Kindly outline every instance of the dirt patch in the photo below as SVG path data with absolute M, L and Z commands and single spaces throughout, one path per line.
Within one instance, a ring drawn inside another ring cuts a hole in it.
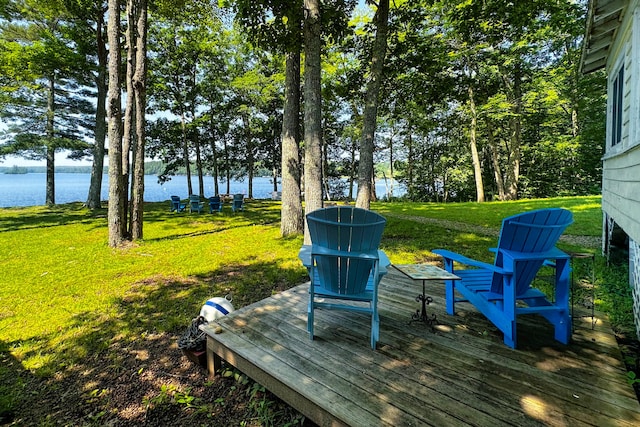
M 87 359 L 85 363 L 71 367 L 49 379 L 39 379 L 24 373 L 26 394 L 13 414 L 6 414 L 1 425 L 31 425 L 176 426 L 211 425 L 221 426 L 310 425 L 302 416 L 239 372 L 229 370 L 225 376 L 219 376 L 210 381 L 202 368 L 188 359 L 176 345 L 178 337 L 167 334 L 151 334 L 128 344 L 116 343 L 103 353 Z

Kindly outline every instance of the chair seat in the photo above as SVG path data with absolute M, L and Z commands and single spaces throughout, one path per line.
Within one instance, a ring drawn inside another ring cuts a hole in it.
M 320 285 L 320 279 L 318 274 L 317 269 L 312 269 L 314 277 L 313 283 L 315 284 L 314 289 L 314 294 L 319 297 L 338 299 L 352 300 L 357 301 L 371 301 L 373 297 L 373 291 L 374 283 L 372 274 L 366 286 L 365 292 L 358 294 L 350 294 L 347 296 L 336 292 L 332 292 L 326 289 Z
M 475 292 L 482 292 L 484 297 L 489 300 L 502 300 L 505 296 L 500 293 L 491 292 L 491 280 L 493 273 L 490 271 L 478 269 L 473 269 L 471 270 L 455 270 L 455 274 L 463 280 L 467 288 Z M 539 298 L 546 299 L 546 295 L 538 289 L 530 287 L 524 292 L 518 293 L 516 296 L 516 300 L 525 301 Z M 455 301 L 467 301 L 463 299 L 458 299 Z

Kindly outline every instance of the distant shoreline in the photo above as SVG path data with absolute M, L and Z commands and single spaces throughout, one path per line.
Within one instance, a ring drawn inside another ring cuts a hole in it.
M 8 167 L 0 166 L 0 173 L 7 174 L 15 174 L 38 173 L 46 173 L 46 166 L 10 166 Z M 91 173 L 92 169 L 92 166 L 58 166 L 54 168 L 56 173 L 83 173 L 81 174 Z M 104 173 L 108 173 L 108 171 L 105 167 Z M 16 172 L 17 169 L 20 172 Z

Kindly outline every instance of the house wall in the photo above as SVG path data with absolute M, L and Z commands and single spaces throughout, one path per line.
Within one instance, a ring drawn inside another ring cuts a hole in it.
M 606 224 L 616 223 L 629 237 L 629 253 L 630 281 L 633 291 L 636 330 L 640 340 L 640 164 L 640 8 L 637 1 L 632 1 L 620 27 L 607 62 L 608 86 L 607 143 L 603 166 L 602 206 Z M 613 83 L 621 67 L 624 67 L 624 80 L 622 104 L 622 142 L 612 146 L 614 124 L 612 119 L 613 113 Z M 605 237 L 610 237 L 611 226 L 606 226 Z

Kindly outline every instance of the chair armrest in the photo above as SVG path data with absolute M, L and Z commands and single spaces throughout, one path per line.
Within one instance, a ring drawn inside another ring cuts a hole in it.
M 303 245 L 299 251 L 298 256 L 302 263 L 305 267 L 312 267 L 311 256 L 311 245 Z
M 380 273 L 378 274 L 383 275 L 387 273 L 387 269 L 391 264 L 391 263 L 388 257 L 384 251 L 380 250 L 378 250 L 379 264 L 378 268 Z
M 372 253 L 356 253 L 337 251 L 311 245 L 303 245 L 299 251 L 298 256 L 302 263 L 306 267 L 312 267 L 312 254 L 324 254 L 336 256 L 342 256 L 355 257 L 363 259 L 379 259 L 379 270 L 381 274 L 385 274 L 387 271 L 387 267 L 391 264 L 389 259 L 385 252 L 381 250 L 377 251 L 376 256 Z
M 461 264 L 475 267 L 492 271 L 497 273 L 504 274 L 513 274 L 491 264 L 472 259 L 456 253 L 452 252 L 448 250 L 440 249 L 435 249 L 430 252 L 443 256 L 443 258 L 452 260 Z

